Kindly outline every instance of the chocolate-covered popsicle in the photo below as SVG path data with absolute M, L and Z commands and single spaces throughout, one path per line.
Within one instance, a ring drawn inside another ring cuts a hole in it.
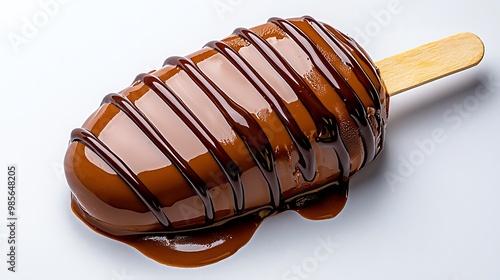
M 169 57 L 161 69 L 138 75 L 131 86 L 119 92 L 106 95 L 100 106 L 81 127 L 73 130 L 65 161 L 66 176 L 72 191 L 72 209 L 83 221 L 100 233 L 127 243 L 159 262 L 177 266 L 198 266 L 215 262 L 232 254 L 249 240 L 261 221 L 267 216 L 287 210 L 294 210 L 308 219 L 331 218 L 338 214 L 346 202 L 349 178 L 376 158 L 383 149 L 389 101 L 379 70 L 361 47 L 352 39 L 334 28 L 307 16 L 288 20 L 273 18 L 265 24 L 250 29 L 238 28 L 230 37 L 209 43 L 201 50 L 185 57 Z

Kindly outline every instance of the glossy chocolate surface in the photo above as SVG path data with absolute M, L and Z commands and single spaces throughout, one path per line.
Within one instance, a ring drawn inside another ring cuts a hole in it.
M 339 213 L 346 201 L 349 178 L 366 164 L 374 160 L 383 147 L 389 100 L 374 64 L 363 50 L 350 38 L 333 28 L 307 16 L 288 20 L 273 18 L 266 24 L 251 29 L 239 28 L 227 39 L 207 43 L 202 50 L 185 57 L 169 57 L 160 70 L 138 75 L 131 86 L 120 92 L 107 95 L 98 110 L 79 128 L 73 130 L 65 161 L 67 179 L 72 190 L 72 208 L 81 219 L 101 233 L 131 245 L 159 262 L 179 266 L 197 266 L 215 262 L 233 253 L 246 243 L 265 217 L 286 210 L 294 210 L 308 219 L 329 219 Z

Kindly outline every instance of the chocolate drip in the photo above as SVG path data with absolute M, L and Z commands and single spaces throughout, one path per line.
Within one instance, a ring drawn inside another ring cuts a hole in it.
M 130 118 L 141 130 L 155 145 L 172 163 L 178 170 L 193 190 L 200 198 L 204 206 L 206 223 L 209 224 L 213 223 L 215 213 L 211 199 L 206 184 L 199 176 L 189 165 L 187 161 L 179 154 L 157 129 L 132 102 L 118 94 L 109 94 L 103 99 L 102 103 L 110 103 L 116 106 Z M 135 184 L 131 187 L 137 187 Z
M 328 110 L 301 77 L 278 51 L 262 38 L 249 29 L 239 28 L 232 33 L 238 35 L 253 45 L 287 83 L 298 97 L 312 118 L 315 124 L 317 132 L 316 140 L 318 143 L 330 145 L 335 149 L 338 158 L 340 170 L 344 181 L 348 179 L 350 168 L 350 157 L 345 145 L 339 135 L 339 126 L 334 114 Z
M 161 225 L 166 229 L 170 229 L 171 223 L 162 210 L 162 207 L 157 199 L 142 182 L 134 172 L 101 141 L 96 136 L 86 129 L 80 128 L 75 128 L 71 134 L 71 142 L 76 141 L 80 142 L 83 144 L 95 153 L 114 170 L 121 179 L 125 182 L 141 201 L 153 214 Z
M 143 80 L 141 79 L 146 75 L 148 74 L 146 73 L 141 73 L 136 76 L 131 84 L 132 86 L 137 83 Z
M 233 129 L 240 136 L 267 182 L 271 196 L 271 200 L 273 207 L 278 208 L 281 202 L 281 189 L 277 173 L 274 165 L 275 159 L 270 142 L 262 129 L 258 123 L 252 116 L 252 115 L 232 100 L 212 81 L 189 59 L 180 57 L 170 57 L 165 61 L 164 66 L 168 64 L 180 67 L 198 86 L 207 96 L 220 111 Z
M 364 162 L 372 159 L 375 152 L 375 144 L 368 144 L 368 142 L 374 142 L 375 137 L 371 128 L 368 123 L 366 110 L 363 105 L 363 104 L 355 92 L 351 87 L 335 68 L 324 56 L 312 40 L 300 29 L 288 21 L 280 18 L 272 18 L 268 21 L 275 24 L 279 27 L 293 40 L 298 44 L 301 48 L 310 58 L 312 63 L 327 80 L 331 86 L 335 89 L 344 102 L 350 115 L 358 126 L 362 138 L 365 151 Z
M 352 52 L 356 54 L 358 59 L 357 62 L 361 61 L 368 66 L 371 71 L 373 78 L 369 78 L 375 88 L 380 89 L 376 92 L 384 91 L 384 94 L 378 94 L 379 98 L 378 102 L 383 103 L 380 101 L 386 99 L 385 93 L 385 89 L 382 87 L 380 75 L 378 69 L 373 62 L 362 48 L 354 40 L 335 28 L 327 26 L 327 30 L 331 31 L 344 45 L 348 49 Z M 387 113 L 385 109 L 381 109 L 381 110 L 377 112 L 376 117 L 381 119 L 381 123 L 382 125 L 379 129 L 380 135 L 377 148 L 378 148 L 377 153 L 381 150 L 384 142 L 386 130 L 383 128 L 386 125 Z
M 310 24 L 315 30 L 332 48 L 336 54 L 337 54 L 344 64 L 348 65 L 355 75 L 365 87 L 373 103 L 376 110 L 381 110 L 381 105 L 379 93 L 375 86 L 373 82 L 369 77 L 367 72 L 362 68 L 359 62 L 355 59 L 353 55 L 348 49 L 342 42 L 342 41 L 333 34 L 321 23 L 309 16 L 305 16 L 304 20 Z M 367 66 L 371 63 L 366 62 Z M 374 71 L 374 75 L 376 75 L 376 71 Z M 360 54 L 361 57 L 365 57 Z
M 234 161 L 230 157 L 213 134 L 208 129 L 195 115 L 170 87 L 157 77 L 150 74 L 138 75 L 139 80 L 155 92 L 179 117 L 190 129 L 202 143 L 215 160 L 223 172 L 233 192 L 235 204 L 235 211 L 237 215 L 242 212 L 244 208 L 244 193 L 241 178 L 242 173 L 240 169 Z
M 370 80 L 376 88 L 381 88 L 381 79 L 379 74 L 377 68 L 372 60 L 368 56 L 365 52 L 357 43 L 357 42 L 340 31 L 330 26 L 326 26 L 322 24 L 328 31 L 332 32 L 333 35 L 343 43 L 344 47 L 353 53 L 357 55 L 358 59 L 357 61 L 360 61 L 367 65 L 372 74 L 374 79 L 370 78 Z M 384 96 L 379 96 L 382 97 Z
M 221 41 L 213 41 L 206 44 L 205 47 L 210 47 L 216 50 L 220 53 L 233 64 L 265 99 L 279 118 L 287 131 L 299 153 L 299 167 L 306 181 L 310 181 L 314 178 L 316 171 L 315 156 L 308 138 L 301 129 L 294 118 L 289 111 L 279 95 L 251 65 L 237 52 Z
M 381 105 L 380 98 L 378 91 L 369 77 L 367 73 L 353 56 L 351 52 L 342 44 L 340 40 L 324 27 L 325 26 L 309 16 L 305 16 L 304 20 L 310 24 L 314 29 L 332 48 L 342 61 L 342 62 L 350 67 L 356 77 L 360 80 L 371 99 L 374 105 L 375 111 L 380 113 L 374 115 L 379 128 L 383 125 L 380 116 Z M 376 153 L 376 147 L 374 147 L 372 155 L 366 155 L 363 165 L 373 160 Z M 375 141 L 372 142 L 376 145 Z

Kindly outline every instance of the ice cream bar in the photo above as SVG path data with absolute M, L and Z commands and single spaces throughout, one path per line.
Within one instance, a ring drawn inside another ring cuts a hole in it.
M 389 98 L 378 68 L 362 48 L 351 38 L 330 26 L 306 16 L 290 19 L 271 18 L 267 23 L 250 29 L 240 28 L 223 40 L 209 42 L 199 51 L 184 57 L 169 57 L 161 69 L 138 75 L 130 86 L 119 92 L 106 95 L 100 106 L 81 127 L 73 130 L 65 159 L 66 176 L 72 192 L 72 208 L 79 218 L 98 232 L 129 244 L 161 263 L 178 266 L 199 266 L 215 262 L 232 254 L 247 242 L 265 217 L 287 210 L 292 210 L 309 219 L 324 219 L 336 216 L 345 205 L 350 177 L 375 159 L 383 149 L 388 114 Z

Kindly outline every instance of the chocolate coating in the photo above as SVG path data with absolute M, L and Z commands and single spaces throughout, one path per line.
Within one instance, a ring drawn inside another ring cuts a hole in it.
M 310 219 L 320 219 L 335 216 L 344 206 L 349 178 L 361 168 L 375 159 L 383 147 L 389 100 L 376 67 L 361 47 L 349 37 L 331 27 L 306 16 L 287 20 L 272 17 L 266 24 L 251 29 L 239 28 L 228 38 L 206 44 L 202 50 L 185 57 L 169 57 L 160 70 L 137 76 L 132 85 L 120 92 L 107 95 L 96 112 L 80 127 L 73 131 L 65 160 L 66 174 L 72 193 L 72 207 L 79 217 L 102 233 L 119 239 L 146 253 L 159 237 L 174 242 L 178 236 L 186 236 L 197 242 L 214 232 L 234 232 L 247 229 L 246 237 L 234 243 L 233 252 L 246 243 L 265 216 L 291 209 Z M 196 265 L 215 259 L 216 249 L 200 257 Z M 185 262 L 151 256 L 161 262 L 176 265 L 191 266 Z M 339 205 L 328 205 L 331 201 Z

